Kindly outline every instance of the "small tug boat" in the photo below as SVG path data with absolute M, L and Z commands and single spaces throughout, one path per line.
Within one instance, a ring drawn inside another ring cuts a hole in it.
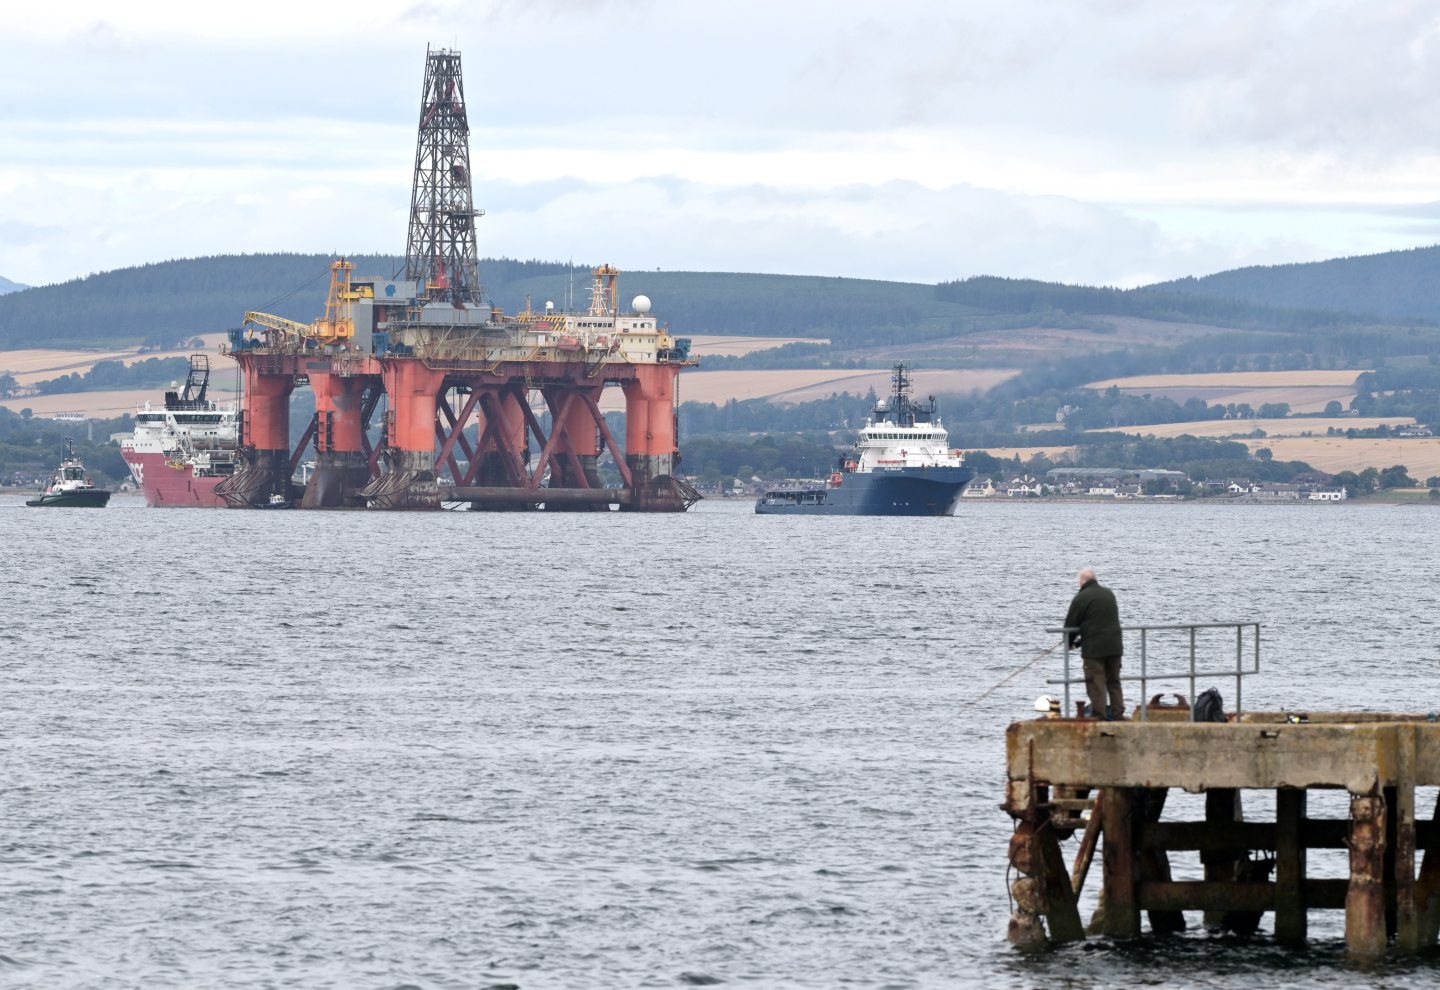
M 960 451 L 948 448 L 948 434 L 936 413 L 934 397 L 923 404 L 910 399 L 911 379 L 907 366 L 902 363 L 893 368 L 891 398 L 878 401 L 851 451 L 827 481 L 783 485 L 766 490 L 754 506 L 757 514 L 939 516 L 952 515 L 965 486 L 974 477 L 972 470 L 964 466 Z
M 95 487 L 92 480 L 87 476 L 85 467 L 75 453 L 73 439 L 67 437 L 65 455 L 50 484 L 40 496 L 25 503 L 30 507 L 106 507 L 112 492 Z

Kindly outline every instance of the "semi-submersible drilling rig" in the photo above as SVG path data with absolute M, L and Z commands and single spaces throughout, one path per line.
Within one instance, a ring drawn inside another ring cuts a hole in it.
M 458 50 L 428 50 L 403 278 L 356 278 L 348 260 L 334 262 L 325 315 L 309 324 L 252 311 L 222 350 L 239 363 L 243 377 L 240 459 L 235 474 L 215 489 L 234 508 L 297 498 L 303 508 L 350 507 L 437 509 L 443 501 L 496 509 L 572 509 L 618 507 L 632 511 L 685 511 L 699 495 L 677 476 L 676 389 L 681 368 L 692 365 L 688 340 L 673 338 L 656 320 L 644 295 L 622 312 L 616 298 L 618 269 L 595 268 L 588 309 L 582 312 L 531 311 L 508 315 L 481 300 L 477 248 L 469 159 L 469 132 Z M 317 411 L 296 448 L 290 446 L 289 400 L 295 387 L 309 383 Z M 611 384 L 623 389 L 626 416 L 625 445 L 619 448 L 600 409 L 600 395 Z M 302 492 L 290 480 L 314 441 L 315 468 Z M 597 464 L 607 449 L 616 463 L 622 487 L 606 487 Z M 372 420 L 384 401 L 383 432 L 371 443 Z

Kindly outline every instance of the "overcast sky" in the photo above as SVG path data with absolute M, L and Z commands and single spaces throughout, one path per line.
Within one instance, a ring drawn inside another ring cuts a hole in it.
M 981 273 L 1124 285 L 1251 264 L 1310 260 L 1440 242 L 1440 4 L 1407 0 L 1355 2 L 1071 0 L 1040 2 L 516 0 L 188 3 L 71 1 L 0 7 L 0 276 L 35 285 L 167 258 L 254 251 L 402 252 L 426 42 L 463 52 L 482 254 L 613 263 L 619 267 L 781 272 L 932 281 Z

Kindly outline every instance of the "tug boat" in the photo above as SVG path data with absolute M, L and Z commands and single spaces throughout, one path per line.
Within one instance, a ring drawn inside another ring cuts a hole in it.
M 39 497 L 25 501 L 28 507 L 87 507 L 102 508 L 106 506 L 111 496 L 111 492 L 96 487 L 86 473 L 86 469 L 74 450 L 73 439 L 66 437 L 65 442 L 65 455 L 50 484 Z
M 827 481 L 789 484 L 767 489 L 756 502 L 756 514 L 939 516 L 952 515 L 964 489 L 975 474 L 964 465 L 960 451 L 948 448 L 948 435 L 935 411 L 933 395 L 923 404 L 910 399 L 911 379 L 907 364 L 897 364 L 892 374 L 892 395 L 877 402 L 851 451 L 841 459 L 837 469 Z

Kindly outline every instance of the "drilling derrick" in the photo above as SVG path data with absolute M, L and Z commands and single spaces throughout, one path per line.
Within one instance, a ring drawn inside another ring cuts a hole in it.
M 417 282 L 428 300 L 463 305 L 481 302 L 475 222 L 484 213 L 473 208 L 468 139 L 469 135 L 459 51 L 428 49 L 418 131 L 406 256 L 406 278 Z
M 279 496 L 307 508 L 436 509 L 443 503 L 469 503 L 470 509 L 684 511 L 700 496 L 673 472 L 679 457 L 675 412 L 679 372 L 697 362 L 689 357 L 690 340 L 672 337 L 640 294 L 624 309 L 618 295 L 619 270 L 606 264 L 595 269 L 588 308 L 576 313 L 530 307 L 511 316 L 481 300 L 469 162 L 468 131 L 458 51 L 427 50 L 403 278 L 353 277 L 346 261 L 335 262 L 325 314 L 308 325 L 263 313 L 246 313 L 245 329 L 232 331 L 227 349 L 245 375 L 240 471 L 215 489 L 234 507 L 262 505 Z M 316 412 L 295 449 L 289 449 L 289 396 L 299 384 L 313 389 Z M 607 387 L 622 393 L 627 421 L 624 447 L 617 442 L 600 407 Z M 290 479 L 313 442 L 315 469 L 303 490 Z M 607 486 L 601 467 L 608 453 L 621 485 Z

